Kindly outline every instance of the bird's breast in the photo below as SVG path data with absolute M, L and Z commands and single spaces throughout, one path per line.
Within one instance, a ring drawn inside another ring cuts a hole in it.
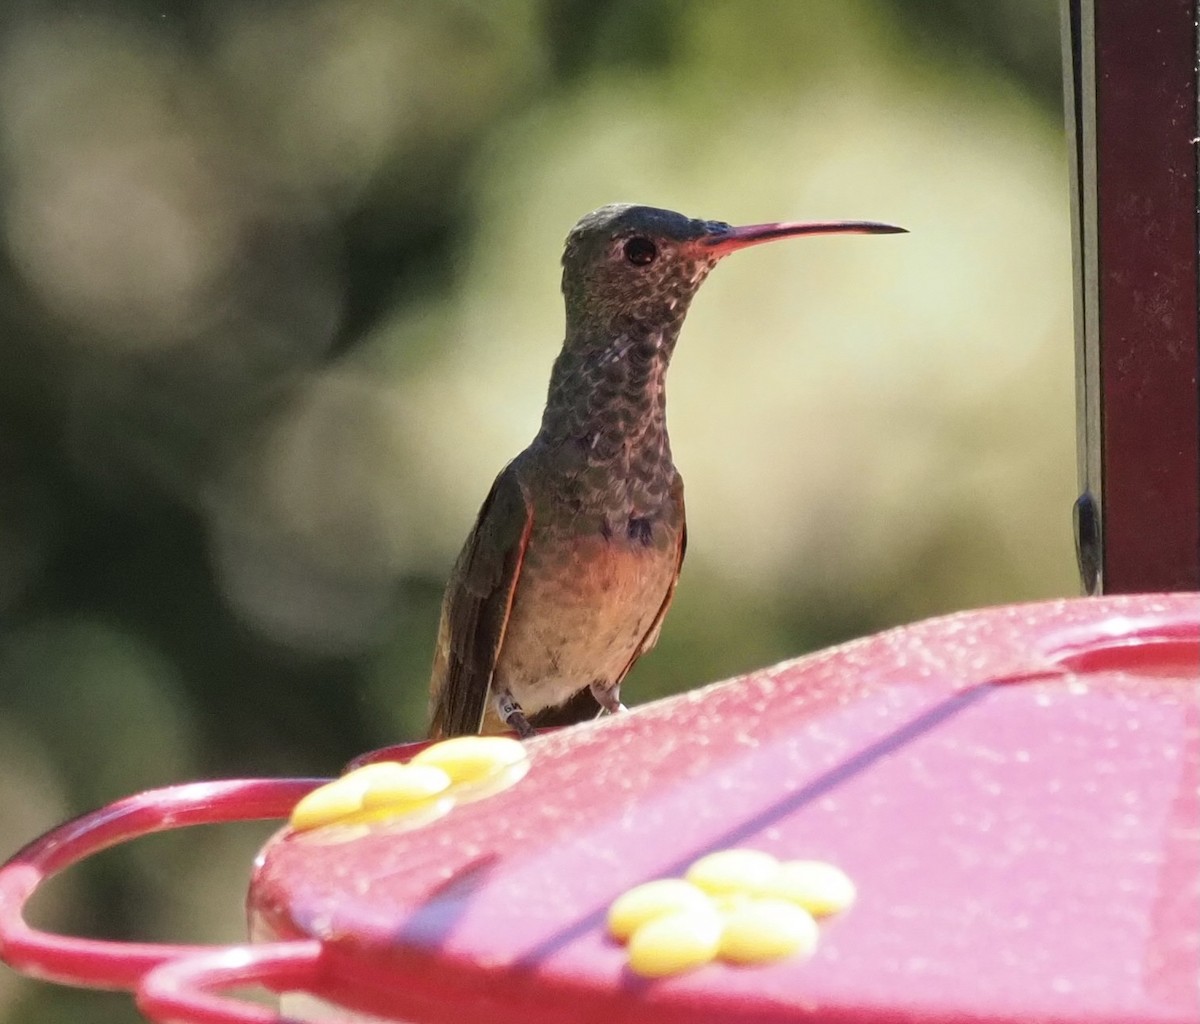
M 611 530 L 577 531 L 578 523 L 544 523 L 540 529 L 536 520 L 527 549 L 497 670 L 498 678 L 530 714 L 561 703 L 594 681 L 613 684 L 640 648 L 672 584 L 678 568 L 679 523 L 665 521 L 628 523 L 622 536 Z

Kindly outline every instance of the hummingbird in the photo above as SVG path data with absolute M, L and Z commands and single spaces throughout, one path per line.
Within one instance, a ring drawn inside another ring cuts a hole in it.
M 565 340 L 552 370 L 541 426 L 533 440 L 495 479 L 453 569 L 444 594 L 430 687 L 431 737 L 514 731 L 524 739 L 540 727 L 569 724 L 621 709 L 621 683 L 639 657 L 654 647 L 673 598 L 687 544 L 683 483 L 672 457 L 666 422 L 665 376 L 690 303 L 707 275 L 724 256 L 747 247 L 794 236 L 839 233 L 901 233 L 906 229 L 868 221 L 758 224 L 738 227 L 647 206 L 612 203 L 585 215 L 567 234 L 562 261 L 562 289 L 566 310 Z

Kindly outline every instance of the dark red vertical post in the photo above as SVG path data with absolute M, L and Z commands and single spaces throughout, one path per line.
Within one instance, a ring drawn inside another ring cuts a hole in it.
M 1081 497 L 1076 509 L 1076 530 L 1085 589 L 1106 593 L 1200 589 L 1200 272 L 1197 177 L 1198 118 L 1196 0 L 1064 0 L 1068 122 L 1071 138 L 1075 235 L 1077 362 Z

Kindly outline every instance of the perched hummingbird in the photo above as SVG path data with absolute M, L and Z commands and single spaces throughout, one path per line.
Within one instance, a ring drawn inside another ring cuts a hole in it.
M 687 542 L 682 480 L 672 460 L 665 416 L 665 375 L 689 305 L 703 280 L 723 256 L 750 245 L 799 235 L 833 233 L 898 233 L 905 229 L 871 222 L 782 223 L 734 227 L 645 206 L 607 205 L 583 217 L 568 234 L 562 261 L 566 319 L 565 341 L 552 370 L 545 410 L 537 437 L 498 475 L 458 558 L 445 591 L 431 681 L 432 737 L 511 730 L 530 736 L 535 725 L 567 724 L 620 708 L 620 684 L 637 659 L 654 646 L 675 589 Z

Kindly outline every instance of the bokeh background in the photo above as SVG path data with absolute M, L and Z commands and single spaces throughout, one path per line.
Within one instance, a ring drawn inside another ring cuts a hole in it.
M 676 456 L 687 482 L 691 545 L 677 600 L 656 653 L 640 662 L 624 693 L 636 703 L 912 619 L 962 608 L 1076 593 L 1069 520 L 1074 481 L 1070 258 L 1056 4 L 1037 0 L 811 0 L 801 3 L 658 0 L 88 0 L 12 0 L 0 10 L 0 854 L 63 818 L 139 789 L 208 776 L 333 773 L 355 752 L 420 734 L 438 604 L 445 575 L 495 472 L 532 437 L 562 328 L 558 257 L 564 233 L 582 213 L 611 200 L 643 202 L 734 222 L 837 217 L 893 220 L 910 236 L 815 238 L 756 249 L 723 263 L 696 300 L 670 375 L 670 420 Z M 36 907 L 39 923 L 101 935 L 236 941 L 249 863 L 267 828 L 203 830 L 145 841 L 63 878 Z M 134 1022 L 129 999 L 36 986 L 0 967 L 0 1022 Z

